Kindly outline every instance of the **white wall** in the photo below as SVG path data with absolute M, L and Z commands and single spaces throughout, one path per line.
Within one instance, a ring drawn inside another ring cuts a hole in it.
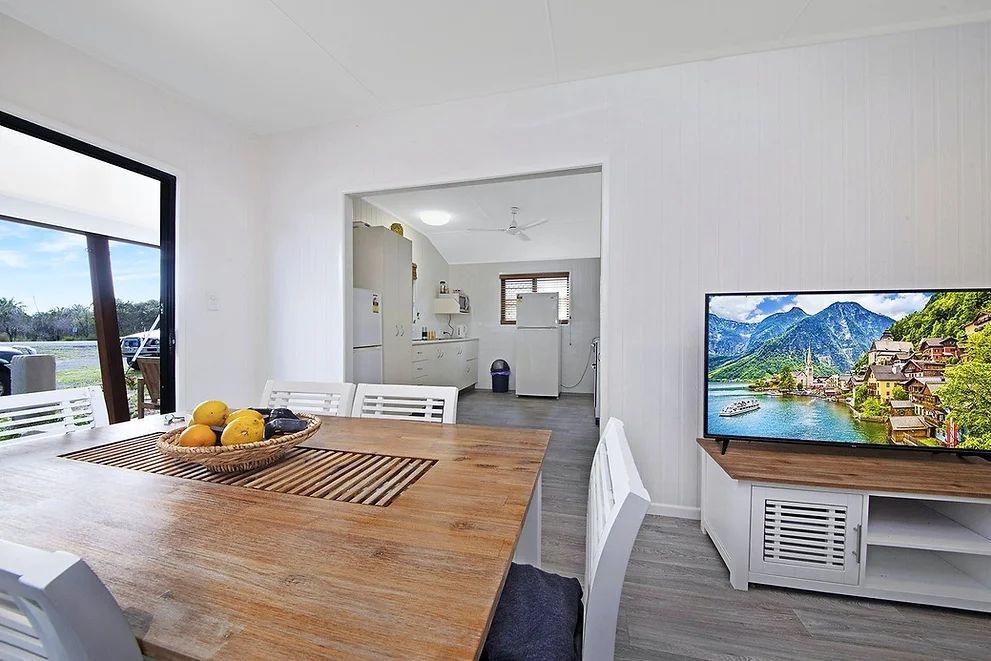
M 491 389 L 490 366 L 495 359 L 504 358 L 515 369 L 514 350 L 515 326 L 500 324 L 500 273 L 571 272 L 571 321 L 562 327 L 562 382 L 568 386 L 578 382 L 588 361 L 590 341 L 599 334 L 599 311 L 600 259 L 586 259 L 451 265 L 450 276 L 454 286 L 464 289 L 471 298 L 472 312 L 469 318 L 469 336 L 479 337 L 478 388 Z M 578 386 L 562 392 L 592 393 L 594 374 L 590 367 Z M 515 374 L 510 379 L 510 389 L 515 389 Z
M 266 237 L 258 230 L 265 198 L 260 192 L 260 144 L 255 138 L 191 106 L 183 98 L 142 82 L 0 14 L 0 109 L 178 175 L 177 266 L 177 403 L 180 408 L 214 396 L 238 405 L 256 402 L 269 367 L 266 318 L 269 313 L 267 290 Z M 207 292 L 220 296 L 221 311 L 207 312 Z M 305 360 L 307 352 L 295 347 L 287 348 L 294 361 Z
M 441 279 L 449 282 L 449 265 L 430 240 L 423 234 L 400 219 L 360 198 L 353 197 L 352 218 L 356 221 L 364 221 L 371 225 L 390 226 L 398 221 L 404 227 L 404 237 L 412 241 L 412 255 L 413 263 L 417 264 L 417 277 L 413 289 L 413 321 L 414 339 L 419 338 L 421 327 L 426 326 L 428 330 L 436 330 L 439 337 L 447 327 L 447 315 L 438 316 L 433 313 L 433 302 L 436 297 Z
M 283 292 L 271 305 L 271 359 L 305 377 L 341 378 L 344 364 L 343 275 L 345 232 L 343 194 L 599 163 L 604 163 L 603 228 L 603 345 L 606 383 L 604 414 L 622 417 L 656 511 L 691 515 L 698 506 L 696 435 L 700 434 L 704 291 L 977 286 L 991 282 L 991 180 L 988 23 L 713 60 L 451 103 L 272 138 L 268 158 L 273 285 Z M 329 289 L 317 301 L 296 284 L 309 280 Z M 298 352 L 300 346 L 329 346 L 325 355 Z

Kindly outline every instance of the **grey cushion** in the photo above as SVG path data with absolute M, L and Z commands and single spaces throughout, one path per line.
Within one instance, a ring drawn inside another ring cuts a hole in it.
M 532 566 L 513 563 L 510 568 L 481 658 L 490 661 L 581 661 L 581 630 L 583 618 L 582 591 L 580 581 L 543 571 Z

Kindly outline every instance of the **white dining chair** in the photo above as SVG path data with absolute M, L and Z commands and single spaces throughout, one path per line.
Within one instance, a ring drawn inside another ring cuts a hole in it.
M 109 421 L 103 393 L 99 387 L 85 387 L 23 394 L 0 397 L 0 440 L 20 439 L 30 436 L 58 434 L 107 425 Z
M 367 418 L 371 417 L 415 421 L 421 421 L 444 423 L 455 423 L 459 389 L 454 387 L 382 384 L 358 384 L 351 417 Z
M 586 555 L 584 585 L 584 612 L 582 616 L 581 589 L 576 579 L 558 576 L 527 565 L 512 565 L 485 645 L 492 658 L 578 658 L 580 641 L 580 657 L 588 661 L 605 661 L 614 658 L 616 628 L 622 589 L 633 545 L 650 503 L 650 498 L 642 483 L 631 453 L 622 422 L 612 417 L 607 424 L 595 452 L 590 475 L 586 532 Z
M 141 660 L 142 656 L 134 636 L 119 606 L 112 595 L 88 565 L 78 557 L 61 551 L 51 552 L 0 540 L 0 659 L 70 661 Z
M 262 395 L 262 406 L 274 408 L 288 408 L 296 412 L 300 412 L 331 416 L 350 416 L 352 408 L 356 384 L 300 381 L 282 381 L 268 380 Z

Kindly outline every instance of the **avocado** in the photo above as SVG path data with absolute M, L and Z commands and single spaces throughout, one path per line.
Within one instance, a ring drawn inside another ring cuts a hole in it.
M 298 418 L 289 408 L 272 408 L 268 415 L 270 420 L 283 419 L 291 419 L 298 420 Z
M 294 418 L 280 418 L 269 421 L 265 426 L 265 437 L 269 438 L 278 434 L 288 434 L 302 431 L 308 427 L 307 421 Z

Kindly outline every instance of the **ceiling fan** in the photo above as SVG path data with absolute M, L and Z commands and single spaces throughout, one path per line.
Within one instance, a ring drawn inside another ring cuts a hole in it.
M 483 232 L 502 232 L 518 238 L 524 241 L 530 241 L 531 239 L 524 231 L 549 222 L 546 218 L 521 226 L 517 224 L 517 215 L 520 211 L 519 207 L 514 206 L 510 209 L 512 217 L 511 221 L 508 227 L 503 229 L 483 228 L 468 228 L 468 231 Z

